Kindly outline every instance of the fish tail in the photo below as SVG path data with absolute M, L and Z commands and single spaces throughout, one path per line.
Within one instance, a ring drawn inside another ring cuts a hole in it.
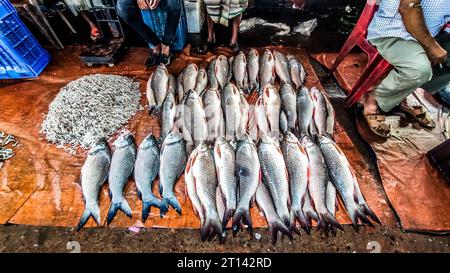
M 87 222 L 91 216 L 97 224 L 98 226 L 100 223 L 100 209 L 98 204 L 97 204 L 92 207 L 90 207 L 86 206 L 85 210 L 84 210 L 79 222 L 77 226 L 77 231 L 79 231 Z
M 337 222 L 337 220 L 327 211 L 324 213 L 319 213 L 318 216 L 318 223 L 317 223 L 319 231 L 320 230 L 325 230 L 329 229 L 332 231 L 333 228 L 337 228 L 343 230 L 343 228 L 341 224 Z
M 151 209 L 152 205 L 154 207 L 160 208 L 161 204 L 160 200 L 153 196 L 150 200 L 144 201 L 143 200 L 142 207 L 142 219 L 144 224 L 150 214 Z
M 269 232 L 271 235 L 271 241 L 273 245 L 275 245 L 277 240 L 277 236 L 279 231 L 284 234 L 288 236 L 291 239 L 289 240 L 293 240 L 293 236 L 291 231 L 279 218 L 277 221 L 269 223 Z
M 229 223 L 229 221 L 233 216 L 235 212 L 235 209 L 233 208 L 227 208 L 224 214 L 222 222 L 222 227 L 225 231 L 228 221 Z
M 362 223 L 367 224 L 367 225 L 372 227 L 374 226 L 370 221 L 369 219 L 359 207 L 354 208 L 356 209 L 352 209 L 348 210 L 348 213 L 353 225 L 354 229 L 358 232 L 359 232 L 358 220 L 361 220 Z
M 174 208 L 176 212 L 180 215 L 181 215 L 181 207 L 176 197 L 174 196 L 170 197 L 164 197 L 161 202 L 160 210 L 160 214 L 162 218 L 167 212 L 169 208 L 169 204 L 172 208 Z
M 248 226 L 248 229 L 249 233 L 253 235 L 253 228 L 250 213 L 248 208 L 242 208 L 242 207 L 237 209 L 233 217 L 232 223 L 233 231 L 233 235 L 236 235 L 239 230 L 240 225 L 241 221 L 246 225 Z
M 161 106 L 157 105 L 156 104 L 153 108 L 152 110 L 151 108 L 151 115 L 156 117 L 160 115 L 161 111 Z
M 304 212 L 300 209 L 296 210 L 293 210 L 293 212 L 295 216 L 294 223 L 296 218 L 299 222 L 301 226 L 305 231 L 308 234 L 310 234 L 311 228 L 311 223 L 310 225 L 311 220 L 308 220 L 307 217 Z
M 131 209 L 126 199 L 123 199 L 121 202 L 111 203 L 111 205 L 107 215 L 107 225 L 109 225 L 112 221 L 117 213 L 119 209 L 123 211 L 129 218 L 132 218 L 132 214 Z
M 208 216 L 205 220 L 204 224 L 201 228 L 201 241 L 205 241 L 208 237 L 210 241 L 217 233 L 219 239 L 222 243 L 224 238 L 222 235 L 222 227 L 221 223 L 217 214 L 215 214 L 215 217 Z
M 375 214 L 368 206 L 366 203 L 360 205 L 362 212 L 374 221 L 380 225 L 381 225 L 381 221 L 379 219 Z

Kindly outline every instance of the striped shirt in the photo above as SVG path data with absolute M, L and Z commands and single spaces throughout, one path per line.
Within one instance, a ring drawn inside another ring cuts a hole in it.
M 405 27 L 398 9 L 399 9 L 400 0 L 382 0 L 378 10 L 375 14 L 368 28 L 368 40 L 386 37 L 397 37 L 406 40 L 415 40 Z M 446 23 L 450 21 L 450 0 L 420 0 L 425 20 L 426 25 L 433 37 L 435 37 L 442 29 Z

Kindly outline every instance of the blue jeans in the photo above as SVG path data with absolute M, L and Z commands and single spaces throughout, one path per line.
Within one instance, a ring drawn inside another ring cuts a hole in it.
M 162 42 L 158 37 L 144 22 L 142 18 L 141 13 L 136 0 L 117 0 L 117 11 L 120 17 L 138 33 L 146 42 L 156 46 L 162 43 L 165 45 L 170 46 L 173 42 L 178 25 L 181 14 L 182 8 L 181 0 L 160 0 L 159 6 L 167 11 L 167 17 L 164 34 Z
M 439 94 L 442 100 L 448 105 L 445 106 L 450 107 L 450 82 L 446 87 L 439 91 Z

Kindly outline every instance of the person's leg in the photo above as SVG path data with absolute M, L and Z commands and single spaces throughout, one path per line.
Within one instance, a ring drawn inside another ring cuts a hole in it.
M 242 18 L 242 12 L 241 14 L 237 16 L 232 19 L 232 32 L 230 44 L 231 45 L 237 44 L 238 38 L 239 29 Z
M 207 20 L 208 34 L 207 42 L 210 43 L 214 43 L 216 40 L 214 30 L 214 22 L 209 15 L 206 16 Z
M 99 29 L 96 25 L 91 19 L 87 13 L 87 11 L 80 11 L 80 13 L 82 17 L 89 25 L 91 29 L 90 34 L 90 36 L 91 40 L 95 41 L 101 38 L 101 33 Z
M 420 44 L 414 41 L 408 41 L 397 38 L 382 38 L 372 40 L 371 43 L 376 46 L 380 54 L 390 63 L 394 66 L 394 68 L 380 84 L 375 88 L 374 93 L 375 98 L 378 105 L 384 112 L 388 112 L 401 103 L 405 98 L 419 87 L 430 80 L 432 76 L 432 70 L 431 65 L 424 50 Z M 364 107 L 368 109 L 373 109 L 373 101 Z
M 159 52 L 160 48 L 159 46 L 161 42 L 157 36 L 143 21 L 139 7 L 137 5 L 136 0 L 117 0 L 117 12 L 120 17 L 129 25 L 148 43 L 152 44 L 154 46 L 153 52 Z
M 162 40 L 162 45 L 161 54 L 168 56 L 170 51 L 170 45 L 172 44 L 175 37 L 181 15 L 182 9 L 182 5 L 181 0 L 161 0 L 160 5 L 167 10 L 167 18 L 165 27 L 164 36 Z
M 450 107 L 450 83 L 448 83 L 446 87 L 445 87 L 439 91 L 439 95 L 442 100 L 446 105 L 448 107 Z
M 448 58 L 446 62 L 440 67 L 438 66 L 434 68 L 434 75 L 430 82 L 427 83 L 422 86 L 423 89 L 431 93 L 437 92 L 447 87 L 450 83 L 450 58 Z M 448 52 L 450 52 L 450 33 L 443 31 L 436 38 L 439 44 Z

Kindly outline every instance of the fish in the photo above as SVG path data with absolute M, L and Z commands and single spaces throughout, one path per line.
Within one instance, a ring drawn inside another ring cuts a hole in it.
M 94 143 L 94 144 L 89 151 L 86 159 L 81 169 L 81 182 L 84 204 L 85 202 L 85 208 L 77 226 L 77 231 L 79 231 L 87 222 L 91 216 L 98 225 L 101 223 L 100 217 L 99 196 L 101 187 L 107 179 L 111 161 L 111 153 L 106 139 L 102 138 Z
M 247 62 L 245 54 L 241 51 L 234 57 L 232 69 L 233 77 L 236 83 L 237 88 L 242 91 L 246 93 L 248 93 L 248 83 L 247 66 Z
M 289 64 L 289 68 L 291 79 L 296 90 L 299 90 L 302 86 L 306 78 L 306 72 L 303 66 L 302 65 L 295 56 L 291 55 L 288 55 L 287 58 Z
M 235 174 L 235 149 L 231 145 L 224 137 L 221 137 L 216 140 L 214 147 L 214 161 L 216 169 L 216 173 L 218 181 L 218 184 L 225 202 L 225 211 L 222 222 L 222 227 L 224 230 L 228 222 L 232 217 L 236 209 L 237 199 L 237 182 Z
M 241 115 L 240 100 L 241 102 L 240 94 L 238 90 L 234 84 L 228 83 L 223 90 L 222 99 L 222 104 L 225 120 L 225 134 L 227 140 L 231 140 L 236 137 L 238 132 L 241 120 Z
M 330 177 L 332 182 L 340 196 L 349 215 L 355 230 L 359 231 L 358 220 L 370 226 L 373 226 L 369 219 L 369 218 L 381 225 L 380 221 L 373 211 L 369 208 L 361 191 L 354 172 L 345 155 L 339 147 L 328 136 L 318 136 L 318 144 L 322 152 L 328 167 Z
M 233 78 L 233 65 L 235 57 L 233 56 L 232 56 L 228 59 L 229 69 L 228 77 L 227 79 L 229 83 Z
M 326 205 L 328 210 L 333 217 L 336 217 L 336 212 L 337 206 L 336 201 L 336 189 L 330 179 L 327 184 L 326 195 Z M 331 233 L 334 235 L 336 235 L 336 228 L 332 227 L 331 228 Z
M 174 98 L 176 97 L 177 93 L 177 83 L 175 77 L 171 74 L 169 74 L 168 86 L 168 90 L 167 94 L 172 94 Z
M 192 159 L 194 155 L 195 150 L 189 157 L 186 164 L 185 171 L 185 175 L 184 177 L 186 189 L 187 194 L 192 204 L 194 211 L 199 218 L 200 220 L 200 227 L 202 227 L 204 223 L 205 217 L 202 205 L 198 196 L 196 189 L 195 181 L 194 179 L 192 165 Z
M 196 85 L 194 91 L 195 91 L 199 94 L 204 91 L 208 83 L 208 79 L 206 70 L 203 68 L 199 68 L 198 71 L 196 82 Z
M 263 212 L 268 224 L 272 244 L 275 245 L 277 241 L 278 233 L 279 231 L 286 235 L 292 240 L 293 238 L 291 230 L 283 223 L 276 211 L 272 197 L 270 192 L 267 187 L 264 183 L 260 183 L 257 189 L 256 194 L 256 201 L 261 211 Z
M 132 216 L 131 209 L 123 194 L 124 189 L 128 181 L 128 179 L 131 175 L 135 164 L 136 154 L 136 146 L 133 135 L 130 133 L 125 133 L 120 135 L 114 143 L 115 149 L 112 156 L 108 179 L 111 199 L 111 204 L 107 216 L 107 224 L 110 224 L 120 208 L 130 219 Z
M 295 135 L 290 132 L 286 132 L 281 146 L 289 178 L 289 186 L 291 201 L 291 205 L 290 226 L 293 230 L 295 226 L 295 220 L 297 220 L 307 233 L 310 233 L 310 226 L 303 212 L 302 207 L 305 200 L 305 196 L 307 192 L 308 182 L 308 157 L 305 149 Z
M 255 119 L 258 130 L 258 135 L 259 137 L 264 136 L 269 136 L 270 132 L 270 130 L 267 117 L 265 108 L 262 95 L 257 100 L 255 104 L 254 111 Z
M 286 134 L 284 133 L 288 132 L 288 124 L 287 117 L 284 111 L 282 110 L 280 113 L 280 122 L 279 120 L 280 125 L 280 129 L 283 134 Z
M 252 49 L 248 52 L 247 57 L 247 71 L 249 86 L 249 88 L 251 91 L 260 89 L 259 88 L 259 54 L 257 50 L 256 49 Z
M 226 210 L 224 198 L 223 199 L 222 193 L 220 187 L 217 187 L 216 192 L 216 204 L 219 217 L 219 219 L 223 219 L 225 214 L 225 210 Z M 223 227 L 223 232 L 225 229 L 225 227 Z
M 310 136 L 306 136 L 302 138 L 302 143 L 306 150 L 308 156 L 309 162 L 308 170 L 309 176 L 308 188 L 312 202 L 317 213 L 318 219 L 317 226 L 319 230 L 327 230 L 327 228 L 332 227 L 331 229 L 338 228 L 342 230 L 344 229 L 329 212 L 326 205 L 326 190 L 329 179 L 328 175 L 327 166 L 323 156 L 321 150 Z
M 186 92 L 189 90 L 193 90 L 196 88 L 199 70 L 196 64 L 192 63 L 189 64 L 189 65 L 184 68 L 181 81 L 184 92 Z
M 220 86 L 216 76 L 216 70 L 217 58 L 214 58 L 209 65 L 207 74 L 210 87 L 210 88 L 219 90 Z
M 146 93 L 147 99 L 149 103 L 149 108 L 150 112 L 154 115 L 158 115 L 161 108 L 163 102 L 168 92 L 169 88 L 169 74 L 164 64 L 160 64 L 151 75 L 147 83 L 147 88 Z
M 292 85 L 291 75 L 290 74 L 289 63 L 287 57 L 282 53 L 278 51 L 274 50 L 273 54 L 275 61 L 275 71 L 281 82 L 281 83 L 285 83 L 291 85 Z
M 213 143 L 217 138 L 225 135 L 225 122 L 221 105 L 221 97 L 219 92 L 217 89 L 209 88 L 202 93 L 202 100 L 204 108 L 207 124 L 207 134 L 206 139 L 209 143 Z
M 275 79 L 275 62 L 274 57 L 271 51 L 267 49 L 265 49 L 264 53 L 260 56 L 259 63 L 259 68 L 260 92 L 264 89 L 267 84 L 273 84 Z
M 255 110 L 256 109 L 255 105 L 249 105 L 248 118 L 248 133 L 251 139 L 255 141 L 258 139 L 258 129 Z
M 317 222 L 319 218 L 318 217 L 317 213 L 313 207 L 313 205 L 311 201 L 311 196 L 310 198 L 309 190 L 307 190 L 305 194 L 304 201 L 302 208 L 304 214 L 306 218 L 306 220 L 309 226 L 313 225 L 312 224 L 312 220 L 316 221 Z M 311 231 L 306 231 L 309 232 Z
M 218 185 L 215 168 L 213 151 L 211 149 L 205 142 L 201 142 L 194 151 L 192 159 L 192 168 L 197 194 L 202 205 L 205 215 L 204 225 L 201 228 L 201 238 L 203 242 L 208 237 L 217 234 L 221 242 L 223 240 L 222 233 L 222 226 L 217 209 L 216 200 L 216 192 Z
M 251 234 L 253 233 L 253 227 L 249 208 L 254 199 L 258 185 L 260 184 L 261 178 L 261 170 L 258 158 L 257 148 L 250 137 L 247 135 L 238 141 L 236 149 L 236 164 L 235 169 L 238 182 L 238 190 L 239 194 L 235 213 L 233 217 L 232 224 L 233 234 L 235 235 L 239 229 L 241 221 L 248 226 L 248 229 Z
M 165 139 L 172 129 L 174 125 L 177 108 L 174 95 L 172 93 L 168 93 L 164 101 L 162 106 L 161 117 L 161 137 L 160 135 L 161 141 Z
M 290 84 L 286 83 L 282 84 L 280 92 L 281 101 L 282 103 L 282 107 L 281 107 L 283 111 L 286 115 L 287 120 L 288 130 L 292 132 L 297 133 L 296 127 L 297 123 L 297 103 L 296 94 L 294 90 Z
M 315 87 L 313 87 L 310 91 L 311 96 L 314 102 L 314 112 L 313 117 L 316 128 L 319 135 L 325 135 L 326 133 L 327 119 L 327 107 L 326 103 L 325 98 L 322 92 L 320 91 Z
M 223 55 L 221 55 L 217 57 L 215 65 L 215 76 L 222 91 L 225 87 L 229 80 L 228 81 L 230 71 L 229 64 L 227 57 Z
M 279 123 L 280 114 L 281 108 L 281 99 L 279 94 L 273 85 L 269 84 L 264 88 L 263 95 L 263 101 L 265 108 L 268 123 L 269 127 L 269 135 L 272 137 L 279 137 L 280 132 Z
M 247 134 L 247 129 L 249 118 L 250 105 L 249 104 L 243 93 L 244 92 L 240 92 L 240 108 L 241 120 L 240 118 L 239 126 L 237 132 L 237 139 L 239 139 L 245 134 Z
M 138 196 L 142 201 L 142 211 L 141 216 L 144 223 L 150 214 L 151 206 L 160 208 L 160 200 L 152 193 L 152 187 L 158 174 L 160 165 L 160 152 L 156 137 L 149 133 L 139 145 L 136 157 L 134 169 L 134 179 L 136 184 Z
M 288 173 L 283 156 L 283 153 L 275 140 L 266 136 L 261 138 L 261 141 L 258 148 L 258 156 L 261 168 L 263 181 L 268 188 L 272 196 L 277 213 L 282 221 L 286 226 L 290 226 L 289 199 L 289 180 Z
M 184 108 L 184 113 L 183 117 L 185 126 L 189 132 L 195 146 L 206 139 L 207 135 L 207 124 L 206 115 L 203 107 L 203 103 L 199 95 L 193 90 L 189 90 L 185 95 Z
M 304 136 L 309 135 L 309 130 L 311 122 L 313 118 L 314 108 L 314 103 L 308 89 L 306 87 L 302 87 L 297 93 L 297 115 L 299 131 L 300 136 Z
M 174 193 L 174 186 L 177 180 L 184 170 L 187 159 L 185 143 L 181 134 L 176 131 L 172 131 L 165 139 L 161 147 L 160 156 L 160 166 L 159 171 L 160 193 L 162 197 L 160 208 L 160 214 L 162 218 L 165 215 L 169 209 L 169 205 L 173 207 L 177 213 L 181 215 L 181 207 Z

